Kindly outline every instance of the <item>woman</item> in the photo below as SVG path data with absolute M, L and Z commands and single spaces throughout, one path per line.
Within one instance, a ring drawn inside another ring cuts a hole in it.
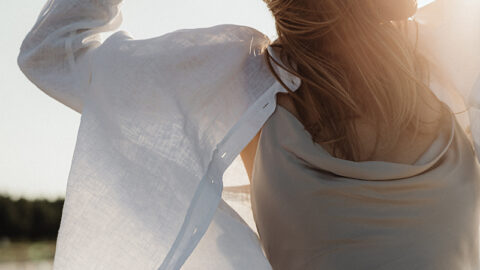
M 22 45 L 18 61 L 25 75 L 46 93 L 83 114 L 70 174 L 55 259 L 56 269 L 269 269 L 400 269 L 476 269 L 478 265 L 478 207 L 478 165 L 472 148 L 451 110 L 430 92 L 431 87 L 452 107 L 455 101 L 445 89 L 456 89 L 470 105 L 473 141 L 478 143 L 475 81 L 479 75 L 478 2 L 442 0 L 426 9 L 415 41 L 416 25 L 405 20 L 415 12 L 415 1 L 266 1 L 276 18 L 279 39 L 270 46 L 267 38 L 256 30 L 242 26 L 226 25 L 203 29 L 183 30 L 148 40 L 135 40 L 121 30 L 102 43 L 97 33 L 115 29 L 120 23 L 119 0 L 60 0 L 48 2 Z M 252 182 L 252 204 L 261 244 L 254 233 L 221 198 L 223 173 L 243 148 L 242 157 Z M 462 51 L 452 51 L 451 35 L 459 33 L 456 42 L 462 42 Z M 461 65 L 465 70 L 460 74 L 451 71 Z M 444 57 L 445 52 L 456 53 L 457 58 Z
M 424 61 L 403 31 L 402 22 L 415 13 L 416 1 L 300 1 L 266 1 L 275 16 L 279 38 L 271 46 L 279 49 L 287 69 L 302 79 L 302 84 L 297 91 L 279 95 L 277 109 L 242 154 L 251 182 L 252 207 L 261 242 L 274 269 L 478 269 L 478 216 L 480 168 L 466 136 L 445 104 L 432 93 L 427 82 L 428 71 Z

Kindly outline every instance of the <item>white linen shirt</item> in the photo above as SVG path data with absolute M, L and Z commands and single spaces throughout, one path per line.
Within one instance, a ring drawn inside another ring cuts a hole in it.
M 47 94 L 82 114 L 70 172 L 54 264 L 56 269 L 271 269 L 254 232 L 231 207 L 221 199 L 223 172 L 261 128 L 276 107 L 275 94 L 286 91 L 268 70 L 262 53 L 269 43 L 268 37 L 256 30 L 245 26 L 223 25 L 203 29 L 181 30 L 151 39 L 135 40 L 124 31 L 116 32 L 102 43 L 99 33 L 117 29 L 121 24 L 120 0 L 50 0 L 42 10 L 37 21 L 23 42 L 18 59 L 18 64 L 27 77 Z M 418 11 L 419 33 L 418 47 L 434 65 L 431 87 L 438 96 L 453 108 L 466 101 L 469 111 L 473 142 L 479 154 L 480 130 L 480 82 L 475 85 L 480 73 L 480 5 L 478 0 L 439 0 Z M 300 87 L 300 79 L 275 66 L 283 82 L 293 91 Z M 457 99 L 448 90 L 461 95 Z

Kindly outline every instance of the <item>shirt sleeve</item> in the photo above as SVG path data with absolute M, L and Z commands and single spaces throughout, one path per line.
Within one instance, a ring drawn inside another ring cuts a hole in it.
M 468 104 L 472 103 L 469 97 L 472 93 L 476 81 L 480 73 L 480 1 L 462 0 L 437 0 L 419 9 L 415 17 L 418 24 L 418 47 L 421 51 L 428 59 L 431 64 L 431 72 L 439 77 L 443 77 L 442 86 L 447 87 L 454 88 L 465 100 Z
M 118 27 L 121 22 L 121 14 L 118 7 L 121 0 L 49 0 L 43 8 L 36 22 L 22 43 L 17 61 L 22 72 L 39 88 L 50 96 L 78 112 L 82 112 L 83 99 L 88 88 L 91 75 L 90 56 L 101 43 L 100 33 L 112 30 Z
M 412 24 L 415 28 L 412 32 L 418 49 L 428 60 L 430 68 L 430 86 L 434 93 L 451 108 L 475 147 L 478 157 L 480 158 L 480 39 L 480 1 L 473 0 L 437 0 L 420 8 L 415 16 L 416 24 Z

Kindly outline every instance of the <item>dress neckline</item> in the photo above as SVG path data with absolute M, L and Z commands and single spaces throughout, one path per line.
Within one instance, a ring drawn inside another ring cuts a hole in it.
M 420 174 L 435 165 L 446 153 L 453 141 L 457 123 L 456 123 L 454 114 L 446 104 L 442 102 L 449 113 L 450 131 L 446 130 L 447 126 L 442 125 L 441 132 L 430 146 L 417 160 L 414 164 L 399 163 L 387 161 L 361 161 L 357 162 L 334 157 L 320 145 L 311 140 L 311 136 L 300 121 L 290 112 L 284 107 L 277 105 L 276 110 L 272 116 L 273 128 L 282 130 L 277 139 L 283 148 L 292 153 L 312 168 L 317 168 L 331 172 L 341 176 L 363 180 L 390 180 L 406 178 Z M 440 153 L 433 157 L 429 157 L 436 152 L 431 150 L 443 141 L 447 141 L 441 149 Z M 282 117 L 288 119 L 287 122 L 281 120 Z

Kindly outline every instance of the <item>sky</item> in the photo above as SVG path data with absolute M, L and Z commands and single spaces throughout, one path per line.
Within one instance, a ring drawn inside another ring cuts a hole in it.
M 22 40 L 33 25 L 46 0 L 1 0 L 0 7 L 2 14 L 0 21 L 0 31 L 2 38 L 0 45 L 0 193 L 15 197 L 42 198 L 53 199 L 64 195 L 81 115 L 54 100 L 35 87 L 20 71 L 16 62 Z M 176 0 L 172 1 L 148 0 L 124 0 L 121 6 L 124 21 L 118 30 L 126 30 L 135 38 L 141 39 L 158 36 L 178 29 L 206 27 L 221 24 L 238 24 L 254 27 L 273 39 L 275 35 L 274 22 L 262 0 Z M 242 169 L 238 159 L 225 175 L 234 175 Z

